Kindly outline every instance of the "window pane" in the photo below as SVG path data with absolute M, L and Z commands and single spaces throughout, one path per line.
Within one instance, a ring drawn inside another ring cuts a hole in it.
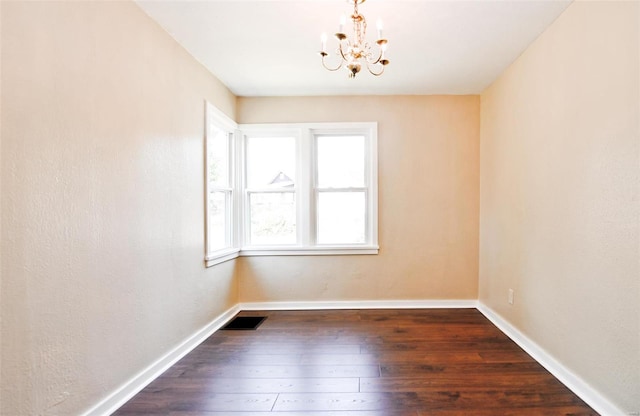
M 291 137 L 270 137 L 268 138 L 248 138 L 247 143 L 247 154 L 246 158 L 247 166 L 247 186 L 250 188 L 293 188 L 296 175 L 296 151 L 295 138 Z
M 250 204 L 250 241 L 252 245 L 266 245 L 295 244 L 297 240 L 296 231 L 296 213 L 295 194 L 292 192 L 282 193 L 279 192 L 275 193 L 252 193 L 249 198 Z
M 317 234 L 318 244 L 356 244 L 365 242 L 366 199 L 364 192 L 320 192 L 318 195 L 318 225 Z
M 225 192 L 211 192 L 209 196 L 209 206 L 208 229 L 207 239 L 208 239 L 209 250 L 212 251 L 227 247 L 227 230 L 226 226 L 227 210 L 227 200 L 228 194 Z
M 362 136 L 317 136 L 318 187 L 363 187 L 365 183 L 365 138 Z
M 223 187 L 229 187 L 229 134 L 225 131 L 210 124 L 207 139 L 207 157 L 209 181 L 212 186 Z

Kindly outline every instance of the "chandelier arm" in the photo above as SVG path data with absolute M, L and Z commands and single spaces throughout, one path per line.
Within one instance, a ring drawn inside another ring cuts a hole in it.
M 339 47 L 338 49 L 342 58 L 342 61 L 341 66 L 342 64 L 342 63 L 347 62 L 347 59 L 343 50 L 343 42 L 341 42 L 339 43 Z M 349 42 L 347 39 L 346 44 L 347 42 L 347 46 L 349 46 Z
M 336 71 L 342 67 L 343 63 L 343 61 L 340 62 L 337 67 L 333 68 L 328 67 L 326 64 L 325 59 L 328 54 L 325 52 L 321 52 L 320 54 L 322 58 L 322 64 L 324 68 L 330 71 Z
M 379 76 L 383 74 L 386 66 L 382 65 L 381 68 L 379 72 L 374 72 L 371 68 L 368 62 L 367 64 L 367 69 L 371 74 L 375 76 Z

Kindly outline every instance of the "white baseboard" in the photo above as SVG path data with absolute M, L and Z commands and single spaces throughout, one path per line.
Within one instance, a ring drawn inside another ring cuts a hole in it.
M 582 379 L 573 373 L 537 344 L 513 326 L 498 314 L 483 303 L 479 302 L 477 309 L 497 327 L 526 352 L 579 397 L 600 414 L 604 416 L 619 416 L 628 414 L 616 406 L 594 389 Z
M 214 319 L 208 324 L 163 356 L 129 380 L 97 404 L 84 413 L 83 416 L 95 416 L 110 415 L 179 360 L 190 352 L 205 340 L 240 311 L 239 306 L 235 305 Z
M 263 302 L 241 303 L 235 305 L 217 317 L 204 327 L 122 385 L 97 404 L 82 414 L 84 416 L 98 416 L 109 415 L 114 412 L 175 363 L 190 352 L 212 334 L 221 327 L 241 310 L 303 310 L 326 309 L 398 309 L 455 308 L 476 308 L 477 300 L 398 300 L 396 301 L 325 301 L 303 302 Z
M 477 300 L 466 300 L 391 300 L 369 301 L 313 301 L 301 302 L 297 301 L 293 302 L 245 302 L 237 304 L 241 310 L 312 310 L 335 309 L 423 309 L 446 308 L 476 308 L 478 304 Z
M 97 404 L 84 413 L 83 416 L 99 416 L 111 414 L 170 367 L 200 344 L 240 311 L 245 310 L 310 310 L 333 309 L 423 309 L 446 308 L 476 308 L 497 327 L 590 406 L 604 416 L 617 416 L 626 414 L 580 378 L 574 374 L 544 350 L 487 306 L 475 300 L 463 300 L 394 300 L 372 301 L 320 301 L 298 302 L 252 302 L 238 303 L 214 319 L 210 323 L 125 383 Z

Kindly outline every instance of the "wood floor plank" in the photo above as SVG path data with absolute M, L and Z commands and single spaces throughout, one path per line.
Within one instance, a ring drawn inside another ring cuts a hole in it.
M 283 344 L 282 342 L 262 342 L 258 340 L 252 343 L 245 343 L 233 344 L 224 342 L 216 344 L 203 344 L 197 348 L 204 353 L 208 352 L 213 353 L 220 352 L 224 353 L 250 355 L 291 355 L 314 354 L 360 354 L 362 347 L 361 343 L 347 344 L 329 344 L 311 343 L 308 339 L 297 345 L 292 345 L 292 343 Z
M 264 365 L 242 366 L 218 364 L 203 364 L 198 366 L 193 366 L 182 374 L 183 377 L 192 377 L 196 378 L 205 377 L 238 378 L 328 378 L 375 377 L 379 376 L 379 365 L 300 365 L 296 366 L 290 365 Z
M 187 392 L 174 389 L 168 389 L 161 394 L 144 392 L 137 394 L 135 402 L 126 403 L 118 412 L 119 415 L 138 412 L 144 414 L 160 414 L 172 411 L 255 411 L 267 412 L 271 410 L 278 395 L 274 394 L 239 393 L 229 394 L 217 394 L 198 392 Z
M 371 365 L 378 366 L 379 360 L 378 358 L 371 354 L 302 354 L 299 364 L 306 365 L 314 364 L 312 365 Z
M 145 389 L 149 392 L 161 392 L 171 388 L 187 393 L 197 391 L 212 393 L 338 393 L 359 392 L 359 378 L 230 378 L 177 378 L 161 377 L 153 382 Z
M 228 412 L 237 411 L 255 411 L 266 412 L 271 410 L 278 395 L 276 394 L 249 394 L 243 393 L 237 394 L 224 394 L 211 394 L 204 397 L 184 397 L 184 399 L 175 401 L 168 406 L 172 410 L 193 410 L 197 409 L 205 411 L 224 411 Z
M 474 409 L 471 413 L 469 409 L 432 409 L 428 411 L 418 411 L 419 416 L 498 416 L 589 416 L 599 416 L 596 412 L 583 406 L 562 406 L 558 407 L 552 406 L 546 406 L 544 407 L 531 407 L 509 408 L 482 408 Z
M 558 380 L 550 374 L 529 374 L 519 377 L 515 377 L 511 374 L 507 375 L 499 374 L 492 375 L 491 377 L 469 377 L 469 374 L 441 374 L 436 377 L 421 377 L 417 376 L 405 377 L 360 378 L 360 392 L 417 392 L 434 388 L 450 387 L 451 388 L 471 387 L 500 388 L 505 389 L 510 387 L 515 388 L 524 388 L 533 386 L 543 389 L 550 385 L 560 384 Z
M 280 394 L 274 406 L 274 411 L 342 411 L 383 410 L 388 408 L 392 408 L 393 405 L 388 394 L 380 393 L 315 393 L 313 394 Z
M 391 353 L 404 351 L 409 352 L 413 351 L 420 352 L 429 351 L 433 352 L 442 351 L 446 352 L 469 351 L 477 352 L 490 351 L 523 351 L 515 344 L 505 343 L 504 339 L 495 337 L 490 339 L 463 341 L 457 340 L 453 342 L 445 340 L 439 341 L 432 340 L 428 342 L 416 342 L 412 343 L 398 342 L 389 342 L 377 344 L 362 344 L 360 351 L 362 353 Z
M 196 359 L 201 357 L 205 360 L 226 365 L 239 365 L 243 366 L 260 365 L 295 365 L 304 364 L 303 358 L 302 354 L 241 354 L 226 352 L 212 352 L 200 350 L 191 352 L 192 358 Z
M 430 310 L 244 311 L 239 316 L 268 316 L 263 324 L 255 331 L 218 331 L 148 386 L 116 412 L 116 416 L 247 416 L 252 415 L 303 416 L 513 416 L 598 415 L 475 309 L 437 309 Z
M 398 352 L 386 352 L 380 353 L 360 354 L 371 357 L 369 360 L 388 365 L 396 364 L 416 365 L 446 363 L 450 364 L 465 363 L 480 363 L 488 361 L 479 353 L 474 351 L 436 351 L 420 350 L 407 352 L 402 351 Z M 514 356 L 510 354 L 507 354 L 507 358 Z M 532 359 L 527 356 L 530 361 Z
M 273 416 L 419 416 L 418 411 L 406 411 L 408 410 L 397 411 L 389 409 L 373 411 L 322 411 L 318 412 L 312 411 L 303 411 L 283 412 L 275 411 L 267 413 L 263 412 L 235 412 L 231 413 L 227 412 L 169 412 L 166 416 L 266 416 L 264 415 Z M 131 415 L 134 416 L 140 416 L 138 415 Z
M 461 364 L 455 363 L 451 364 L 447 363 L 433 364 L 385 364 L 380 366 L 381 376 L 386 377 L 409 377 L 414 376 L 435 377 L 439 377 L 439 375 L 466 374 L 468 378 L 475 377 L 485 377 L 492 374 L 510 374 L 514 376 L 532 374 L 536 374 L 544 370 L 537 362 L 526 362 L 516 364 L 510 363 L 465 363 Z

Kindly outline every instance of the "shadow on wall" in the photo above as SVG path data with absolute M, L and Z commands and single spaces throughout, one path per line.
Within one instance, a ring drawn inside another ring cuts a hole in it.
M 363 256 L 260 256 L 239 258 L 238 270 L 239 302 L 289 301 L 352 300 L 369 300 L 378 293 L 378 283 L 369 271 L 372 261 L 377 263 L 380 256 L 361 255 Z

